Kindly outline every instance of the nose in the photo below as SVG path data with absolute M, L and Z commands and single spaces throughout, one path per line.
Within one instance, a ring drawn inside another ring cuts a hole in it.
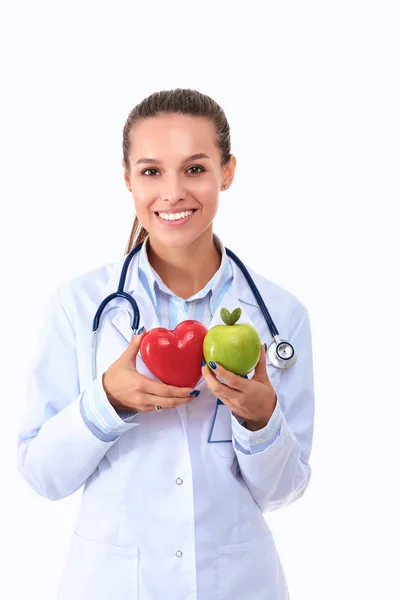
M 183 183 L 182 179 L 178 176 L 170 176 L 167 182 L 164 178 L 160 191 L 160 198 L 165 201 L 167 201 L 172 205 L 186 199 L 187 195 L 187 191 Z

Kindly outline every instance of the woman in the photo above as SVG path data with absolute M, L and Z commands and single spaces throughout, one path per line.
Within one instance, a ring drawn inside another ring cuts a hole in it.
M 263 345 L 259 362 L 248 379 L 233 374 L 214 363 L 203 364 L 196 389 L 166 385 L 152 375 L 137 352 L 145 332 L 158 326 L 172 329 L 183 320 L 196 319 L 209 328 L 221 322 L 220 308 L 242 308 L 241 322 L 252 323 L 268 347 L 273 339 L 253 294 L 236 264 L 229 258 L 221 240 L 213 233 L 213 220 L 217 212 L 219 192 L 231 186 L 237 161 L 230 151 L 230 131 L 224 112 L 211 98 L 193 90 L 179 89 L 152 94 L 131 111 L 123 131 L 123 165 L 125 182 L 133 197 L 136 217 L 126 252 L 144 242 L 130 264 L 124 289 L 137 301 L 144 327 L 133 339 L 126 301 L 118 297 L 104 313 L 97 341 L 97 377 L 92 378 L 92 321 L 103 298 L 116 291 L 124 259 L 94 270 L 58 288 L 50 304 L 38 357 L 30 380 L 27 415 L 19 436 L 19 468 L 24 478 L 39 494 L 53 500 L 65 497 L 84 487 L 81 505 L 59 593 L 60 600 L 137 600 L 288 599 L 287 584 L 272 534 L 262 514 L 286 506 L 303 495 L 310 480 L 309 459 L 313 435 L 314 401 L 311 338 L 308 311 L 294 295 L 250 270 L 283 339 L 290 341 L 298 352 L 297 362 L 289 369 L 274 368 Z M 207 441 L 218 397 L 220 401 L 211 441 Z

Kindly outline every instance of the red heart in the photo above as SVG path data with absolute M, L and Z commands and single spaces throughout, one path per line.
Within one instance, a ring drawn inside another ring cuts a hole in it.
M 180 387 L 194 387 L 201 377 L 201 363 L 204 357 L 203 352 L 203 341 L 208 330 L 203 324 L 195 320 L 188 320 L 181 322 L 173 331 L 159 327 L 151 330 L 145 334 L 141 342 L 140 351 L 143 361 L 152 374 L 164 383 Z

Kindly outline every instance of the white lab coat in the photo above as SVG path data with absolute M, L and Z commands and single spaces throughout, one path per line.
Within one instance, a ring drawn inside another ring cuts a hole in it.
M 123 263 L 123 258 L 77 278 L 59 289 L 49 305 L 37 359 L 30 379 L 26 417 L 20 432 L 18 455 L 20 472 L 32 488 L 48 499 L 55 500 L 69 496 L 84 486 L 80 508 L 59 590 L 60 600 L 288 600 L 289 593 L 273 536 L 263 514 L 290 504 L 304 494 L 310 479 L 309 459 L 313 434 L 314 400 L 311 338 L 308 311 L 294 295 L 250 270 L 282 337 L 292 342 L 298 351 L 297 364 L 285 371 L 274 368 L 267 359 L 267 370 L 284 416 L 279 436 L 263 451 L 249 455 L 240 452 L 232 443 L 208 443 L 207 439 L 216 401 L 208 390 L 203 377 L 196 387 L 202 391 L 199 397 L 177 408 L 138 413 L 135 420 L 139 425 L 121 435 L 115 442 L 106 443 L 97 438 L 84 423 L 80 410 L 81 395 L 91 387 L 91 326 L 96 309 L 105 297 L 116 290 Z M 127 313 L 109 308 L 128 305 L 119 298 L 106 308 L 98 338 L 97 369 L 98 377 L 123 352 L 132 337 Z M 241 322 L 251 322 L 257 329 L 263 342 L 271 343 L 272 337 L 250 289 L 236 264 L 232 263 L 235 278 L 219 307 L 242 308 Z M 138 260 L 136 254 L 128 271 L 125 290 L 134 295 L 141 313 L 140 326 L 145 325 L 148 330 L 159 325 L 156 314 L 138 277 Z M 228 410 L 221 413 L 227 440 L 232 436 L 231 421 L 234 417 Z M 143 374 L 152 377 L 139 356 L 136 367 Z M 221 322 L 218 308 L 209 327 Z

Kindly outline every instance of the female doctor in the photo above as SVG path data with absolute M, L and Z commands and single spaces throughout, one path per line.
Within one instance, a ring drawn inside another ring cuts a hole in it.
M 237 162 L 230 151 L 230 131 L 223 109 L 209 97 L 189 88 L 153 93 L 130 112 L 123 131 L 123 164 L 125 182 L 133 198 L 136 216 L 126 253 L 144 241 L 128 267 L 124 291 L 134 298 L 140 311 L 141 332 L 132 336 L 129 302 L 117 297 L 104 311 L 97 336 L 96 377 L 92 376 L 92 322 L 97 309 L 106 297 L 117 290 L 124 259 L 102 266 L 59 287 L 50 301 L 37 358 L 30 378 L 26 416 L 18 438 L 19 471 L 34 490 L 51 501 L 69 496 L 84 486 L 79 512 L 59 590 L 59 600 L 287 600 L 290 594 L 275 543 L 263 514 L 288 505 L 303 495 L 309 483 L 314 414 L 313 374 L 310 324 L 307 309 L 293 294 L 252 271 L 251 275 L 282 337 L 294 346 L 298 357 L 289 369 L 276 368 L 262 345 L 261 359 L 248 379 L 235 375 L 214 363 L 204 364 L 196 389 L 170 386 L 156 380 L 141 360 L 139 348 L 144 332 L 159 326 L 172 329 L 183 320 L 196 319 L 209 328 L 221 322 L 220 309 L 242 307 L 241 322 L 253 323 L 267 348 L 274 340 L 248 283 L 212 229 L 220 192 L 231 187 Z M 250 213 L 248 199 L 244 199 L 242 220 Z M 212 422 L 214 438 L 208 438 Z

